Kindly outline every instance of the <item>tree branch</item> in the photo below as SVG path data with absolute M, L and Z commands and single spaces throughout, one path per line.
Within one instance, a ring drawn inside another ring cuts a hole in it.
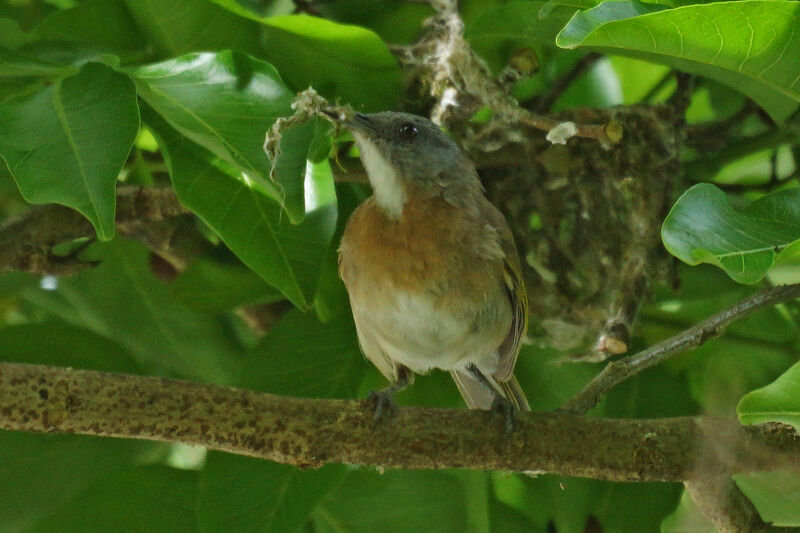
M 729 477 L 723 475 L 689 481 L 685 482 L 685 487 L 694 501 L 703 513 L 713 524 L 719 533 L 759 532 L 767 531 L 768 526 L 761 518 L 752 502 L 747 498 Z
M 543 472 L 619 481 L 680 481 L 707 474 L 707 465 L 714 464 L 728 472 L 785 469 L 800 469 L 800 437 L 786 426 L 772 425 L 741 428 L 734 420 L 689 417 L 652 420 L 599 419 L 565 414 L 521 414 L 512 434 L 504 432 L 505 419 L 494 412 L 411 407 L 399 408 L 391 420 L 375 428 L 372 407 L 367 401 L 299 399 L 186 381 L 0 362 L 0 429 L 68 433 L 179 442 L 306 467 L 317 467 L 330 462 L 424 469 L 461 468 Z
M 665 340 L 633 356 L 609 363 L 586 387 L 564 405 L 565 410 L 576 413 L 584 413 L 592 409 L 609 390 L 640 372 L 677 354 L 704 344 L 707 340 L 722 335 L 727 325 L 758 309 L 783 303 L 800 297 L 800 283 L 767 288 L 743 300 L 733 306 L 712 316 L 679 334 Z
M 15 270 L 27 271 L 36 274 L 68 275 L 88 265 L 69 257 L 58 257 L 50 251 L 54 245 L 77 238 L 95 235 L 91 225 L 79 212 L 63 206 L 52 204 L 32 208 L 16 218 L 9 220 L 0 227 L 0 273 Z M 128 230 L 139 231 L 143 222 L 157 222 L 189 212 L 179 204 L 171 188 L 139 188 L 125 187 L 119 189 L 117 195 L 116 222 L 121 234 Z

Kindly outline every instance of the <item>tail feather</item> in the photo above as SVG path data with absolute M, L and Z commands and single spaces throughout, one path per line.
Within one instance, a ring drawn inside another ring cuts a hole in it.
M 530 407 L 526 397 L 513 374 L 508 381 L 500 381 L 491 376 L 484 376 L 484 380 L 480 379 L 467 369 L 450 370 L 450 373 L 467 405 L 471 409 L 477 409 L 488 410 L 492 408 L 495 396 L 499 395 L 508 400 L 520 411 L 531 411 Z

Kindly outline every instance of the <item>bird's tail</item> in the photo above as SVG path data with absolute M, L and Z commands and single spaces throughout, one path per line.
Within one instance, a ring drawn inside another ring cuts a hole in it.
M 492 376 L 476 375 L 477 369 L 459 369 L 449 371 L 467 405 L 471 409 L 479 409 L 488 410 L 492 408 L 495 396 L 499 395 L 509 401 L 520 411 L 531 411 L 530 407 L 526 397 L 513 374 L 507 381 L 498 380 Z

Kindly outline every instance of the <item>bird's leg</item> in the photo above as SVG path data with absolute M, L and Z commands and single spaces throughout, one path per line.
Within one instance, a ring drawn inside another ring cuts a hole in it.
M 491 411 L 502 415 L 505 421 L 506 432 L 511 433 L 514 429 L 516 424 L 515 420 L 517 408 L 511 399 L 507 398 L 500 393 L 496 388 L 475 365 L 470 365 L 468 369 L 472 375 L 493 393 L 493 399 L 491 407 Z
M 411 370 L 404 366 L 398 364 L 397 369 L 397 379 L 389 386 L 377 391 L 372 391 L 368 397 L 368 401 L 375 403 L 373 419 L 375 423 L 387 420 L 391 415 L 395 406 L 393 399 L 394 394 L 404 389 L 411 383 L 412 375 Z

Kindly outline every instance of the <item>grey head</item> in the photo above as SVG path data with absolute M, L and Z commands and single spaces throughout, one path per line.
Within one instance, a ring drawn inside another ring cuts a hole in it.
M 352 132 L 360 150 L 360 156 L 371 182 L 377 203 L 390 217 L 399 218 L 410 189 L 414 189 L 414 194 L 441 194 L 446 197 L 457 197 L 462 195 L 461 191 L 480 191 L 480 186 L 474 166 L 454 141 L 436 125 L 424 117 L 398 112 L 380 112 L 371 114 L 355 114 L 350 118 L 341 120 L 342 125 Z M 327 113 L 338 119 L 338 114 Z

